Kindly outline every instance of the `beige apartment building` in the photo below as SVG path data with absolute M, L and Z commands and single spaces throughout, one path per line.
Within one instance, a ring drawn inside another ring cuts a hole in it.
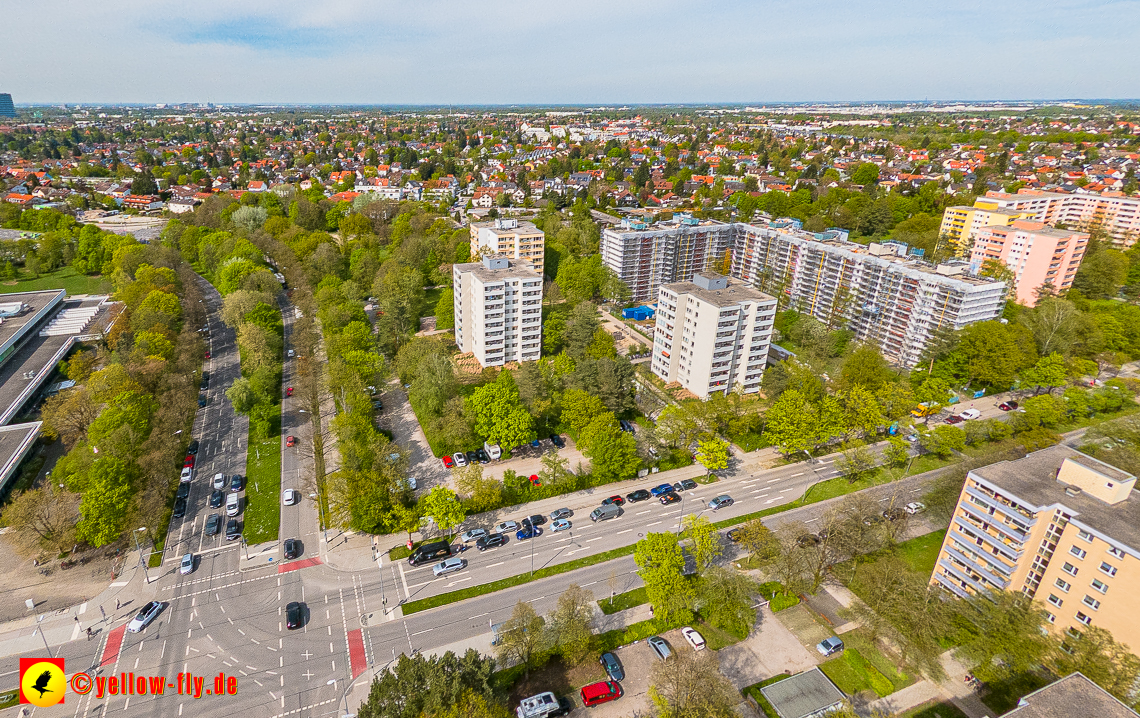
M 737 388 L 743 393 L 755 393 L 759 390 L 773 331 L 776 299 L 749 286 L 710 272 L 697 272 L 691 281 L 668 284 L 659 288 L 651 370 L 666 382 L 677 382 L 701 399 L 706 399 L 713 393 L 726 393 Z
M 1014 210 L 977 206 L 950 206 L 944 211 L 939 232 L 939 236 L 949 241 L 954 248 L 955 257 L 964 258 L 969 255 L 980 229 L 993 226 L 1006 227 L 1022 217 L 1022 213 Z
M 503 256 L 488 254 L 479 262 L 453 265 L 455 339 L 460 351 L 473 354 L 483 367 L 500 366 L 507 362 L 538 360 L 541 352 L 541 324 L 542 278 L 525 262 L 513 262 Z
M 1140 197 L 1126 196 L 1118 192 L 1107 192 L 1102 194 L 1082 193 L 1071 194 L 1024 189 L 1015 194 L 991 191 L 976 199 L 973 209 L 994 212 L 1014 213 L 1019 215 L 1013 219 L 1027 219 L 1054 225 L 1061 223 L 1068 228 L 1089 232 L 1096 226 L 1103 231 L 1119 246 L 1130 247 L 1140 238 Z M 952 235 L 961 220 L 956 213 L 944 214 L 941 232 Z M 970 220 L 977 226 L 983 226 L 979 215 Z M 1001 224 L 996 218 L 989 224 Z M 962 208 L 949 208 L 957 211 Z
M 470 224 L 471 242 L 471 257 L 478 257 L 484 254 L 498 254 L 514 260 L 529 262 L 541 277 L 544 270 L 545 233 L 530 222 L 511 218 L 500 218 L 490 222 L 479 222 Z
M 930 581 L 961 597 L 993 590 L 1020 591 L 1039 602 L 1056 632 L 1074 635 L 1089 625 L 1109 630 L 1116 640 L 1140 653 L 1140 623 L 1135 608 L 1140 589 L 1140 494 L 1135 491 L 1136 477 L 1066 446 L 1058 445 L 1029 454 L 1020 460 L 1001 462 L 969 471 Z

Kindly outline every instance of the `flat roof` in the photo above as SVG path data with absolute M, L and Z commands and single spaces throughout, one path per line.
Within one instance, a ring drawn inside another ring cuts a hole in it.
M 18 350 L 0 368 L 0 424 L 6 424 L 16 416 L 22 406 L 51 373 L 76 340 L 75 335 L 59 335 L 46 337 L 36 336 Z M 25 374 L 33 378 L 24 379 Z
M 661 285 L 665 288 L 677 294 L 685 294 L 695 296 L 703 301 L 718 307 L 727 307 L 736 305 L 744 301 L 763 302 L 776 302 L 775 298 L 748 285 L 731 279 L 725 289 L 707 290 L 691 282 L 680 282 Z
M 1065 459 L 1071 459 L 1108 477 L 1123 481 L 1133 478 L 1130 474 L 1062 444 L 1036 451 L 1019 460 L 1007 460 L 975 469 L 970 474 L 1000 488 L 1011 497 L 1040 508 L 1056 505 L 1064 505 L 1076 521 L 1087 526 L 1140 553 L 1140 492 L 1133 490 L 1124 501 L 1111 505 L 1083 492 L 1071 497 L 1066 491 L 1067 484 L 1057 480 L 1057 472 Z
M 44 318 L 45 314 L 40 314 L 54 303 L 62 302 L 67 293 L 63 289 L 5 294 L 0 295 L 0 304 L 22 302 L 28 306 L 17 316 L 4 318 L 0 324 L 0 347 L 25 330 L 30 323 L 35 323 Z
M 14 475 L 17 468 L 37 438 L 42 422 L 37 421 L 23 424 L 7 426 L 0 426 L 0 490 L 3 490 Z
M 536 279 L 541 280 L 541 276 L 531 268 L 530 263 L 509 259 L 507 269 L 490 269 L 480 262 L 457 264 L 452 266 L 461 273 L 472 273 L 484 283 L 502 281 L 508 279 L 526 279 L 531 280 Z
M 1100 718 L 1137 718 L 1138 714 L 1082 674 L 1078 672 L 1069 675 L 1023 697 L 1018 707 L 1005 714 L 1003 718 L 1072 718 L 1076 716 L 1096 716 Z
M 846 699 L 845 694 L 832 683 L 817 667 L 761 688 L 761 691 L 782 718 L 802 718 L 816 714 L 829 708 Z

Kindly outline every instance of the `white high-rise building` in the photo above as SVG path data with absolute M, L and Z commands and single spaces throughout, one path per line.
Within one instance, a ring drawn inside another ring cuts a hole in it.
M 727 255 L 731 256 L 734 226 L 713 220 L 679 216 L 671 220 L 649 224 L 628 219 L 619 227 L 607 227 L 602 233 L 600 249 L 604 264 L 629 286 L 634 301 L 650 301 L 655 298 L 659 287 L 670 282 L 690 281 L 695 273 L 720 266 Z
M 475 257 L 482 253 L 501 254 L 509 259 L 530 262 L 538 273 L 542 275 L 544 268 L 544 252 L 545 234 L 531 222 L 510 218 L 500 218 L 490 222 L 475 222 L 470 225 L 471 245 L 471 256 Z
M 542 277 L 526 262 L 515 262 L 499 255 L 488 255 L 480 262 L 453 265 L 455 340 L 461 351 L 474 354 L 482 366 L 500 366 L 507 362 L 538 360 L 541 350 Z
M 714 392 L 725 393 L 737 388 L 744 394 L 759 391 L 773 331 L 776 299 L 749 286 L 710 272 L 693 274 L 693 281 L 667 284 L 659 287 L 651 371 L 667 382 L 676 382 L 703 400 Z

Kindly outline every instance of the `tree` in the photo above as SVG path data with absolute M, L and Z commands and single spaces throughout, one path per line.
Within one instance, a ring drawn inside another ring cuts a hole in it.
M 80 387 L 61 392 L 45 401 L 40 414 L 44 422 L 42 430 L 46 436 L 59 436 L 63 441 L 66 448 L 70 449 L 85 433 L 89 425 L 100 415 L 101 407 L 92 398 L 86 387 Z
M 978 678 L 986 682 L 998 681 L 1032 671 L 1049 654 L 1053 642 L 1048 633 L 1045 612 L 1021 592 L 992 591 L 983 596 L 975 596 L 962 604 L 960 614 L 959 647 L 955 656 L 972 668 Z
M 858 386 L 862 387 L 872 392 L 876 392 L 884 385 L 893 381 L 895 374 L 876 346 L 869 344 L 859 344 L 844 361 L 840 371 L 840 382 L 842 386 L 848 389 Z
M 1125 645 L 1117 642 L 1107 630 L 1096 626 L 1089 626 L 1077 637 L 1068 635 L 1064 638 L 1063 647 L 1053 650 L 1047 663 L 1057 676 L 1065 676 L 1078 671 L 1120 700 L 1130 702 L 1134 696 L 1135 683 L 1140 676 L 1140 659 Z
M 763 562 L 771 561 L 780 551 L 779 541 L 776 536 L 763 522 L 760 517 L 749 521 L 736 529 L 736 541 L 748 552 Z
M 932 431 L 921 436 L 920 441 L 927 450 L 942 458 L 947 458 L 955 451 L 962 451 L 965 447 L 965 434 L 960 428 L 950 425 L 939 425 Z
M 555 452 L 548 452 L 543 454 L 540 463 L 542 468 L 538 471 L 538 475 L 544 485 L 556 487 L 573 478 L 574 474 L 569 470 L 569 460 Z
M 453 475 L 456 487 L 465 496 L 468 509 L 471 513 L 480 513 L 497 508 L 502 505 L 503 491 L 503 483 L 491 477 L 484 477 L 482 465 L 476 462 L 465 467 L 453 470 Z
M 864 186 L 873 184 L 878 181 L 880 170 L 879 166 L 873 163 L 867 162 L 858 165 L 851 175 L 851 183 Z
M 704 573 L 723 552 L 720 541 L 720 534 L 707 517 L 691 514 L 684 518 L 683 529 L 689 541 L 689 553 L 693 558 L 699 573 Z
M 520 404 L 517 388 L 509 371 L 503 370 L 495 382 L 480 387 L 473 392 L 466 402 L 470 414 L 474 419 L 476 432 L 485 437 L 489 443 L 498 444 L 505 448 L 511 448 L 528 443 L 535 437 L 533 418 Z
M 227 397 L 233 406 L 235 411 L 241 414 L 248 414 L 257 402 L 258 397 L 251 384 L 250 380 L 245 377 L 238 377 L 225 392 Z
M 50 476 L 45 488 L 26 490 L 13 497 L 3 513 L 4 524 L 27 541 L 27 546 L 38 545 L 60 551 L 73 546 L 76 533 L 75 529 L 79 516 L 78 510 L 79 496 L 53 486 Z
M 548 638 L 543 617 L 537 614 L 529 603 L 520 600 L 513 609 L 511 616 L 499 629 L 496 654 L 500 662 L 507 664 L 516 663 L 524 666 L 525 677 L 529 679 L 529 671 L 535 666 L 536 660 L 546 647 Z
M 651 533 L 635 545 L 635 559 L 656 619 L 666 624 L 689 620 L 692 614 L 694 594 L 692 583 L 683 575 L 685 560 L 676 535 L 672 533 Z
M 721 470 L 727 468 L 729 459 L 729 443 L 716 435 L 698 441 L 698 449 L 696 453 L 696 460 L 706 468 L 706 478 L 715 470 Z
M 711 625 L 736 633 L 746 633 L 750 631 L 755 621 L 756 615 L 753 597 L 760 591 L 757 583 L 749 576 L 721 566 L 711 566 L 702 576 L 697 589 L 702 614 Z
M 252 232 L 263 225 L 268 217 L 268 212 L 265 208 L 257 206 L 243 206 L 234 212 L 230 218 L 233 223 L 238 226 Z
M 436 325 L 436 329 L 449 329 L 454 327 L 454 290 L 451 288 L 445 288 L 441 293 L 438 301 L 435 307 Z
M 860 444 L 846 449 L 839 460 L 835 462 L 837 470 L 851 483 L 867 478 L 873 477 L 879 470 L 876 458 L 867 446 Z
M 947 382 L 937 377 L 929 377 L 915 390 L 915 397 L 921 404 L 925 405 L 924 413 L 924 421 L 928 423 L 931 415 L 938 413 L 951 394 L 950 388 Z
M 884 449 L 883 454 L 884 459 L 889 466 L 900 467 L 906 464 L 910 457 L 909 448 L 906 441 L 898 437 L 889 437 L 888 444 Z
M 563 656 L 570 665 L 578 665 L 588 653 L 594 626 L 594 596 L 592 592 L 572 583 L 559 597 L 556 606 L 549 616 L 549 623 L 553 644 L 560 649 Z
M 795 389 L 788 389 L 780 396 L 766 414 L 766 425 L 764 433 L 764 440 L 780 449 L 786 455 L 802 452 L 810 456 L 809 451 L 816 443 L 815 437 L 818 433 L 818 427 L 810 412 L 810 408 L 804 394 Z
M 1034 366 L 1022 372 L 1022 377 L 1027 384 L 1036 388 L 1045 387 L 1050 395 L 1054 388 L 1064 385 L 1067 379 L 1066 364 L 1065 359 L 1057 351 L 1045 356 L 1041 357 Z
M 450 358 L 442 352 L 428 354 L 418 363 L 409 393 L 409 398 L 417 410 L 422 410 L 432 415 L 438 416 L 442 414 L 445 406 L 450 399 L 458 394 L 458 383 L 455 378 L 453 365 Z
M 134 493 L 127 478 L 132 474 L 126 461 L 108 456 L 96 459 L 92 465 L 80 505 L 81 518 L 77 525 L 77 537 L 98 548 L 112 542 L 121 536 L 124 522 L 133 505 Z
M 423 715 L 437 716 L 470 715 L 486 718 L 499 718 L 502 713 L 447 712 L 458 706 L 487 705 L 492 698 L 492 677 L 495 667 L 494 659 L 482 656 L 474 649 L 469 649 L 460 657 L 449 651 L 441 656 L 416 654 L 411 658 L 401 653 L 395 665 L 379 673 L 372 683 L 368 697 L 356 713 L 361 718 L 419 718 Z
M 454 491 L 444 486 L 435 486 L 429 493 L 420 500 L 420 509 L 423 516 L 431 517 L 442 531 L 448 532 L 463 521 L 465 517 L 465 512 Z
M 430 713 L 426 711 L 422 714 L 423 718 L 514 718 L 515 714 L 497 700 L 469 692 L 465 692 L 457 704 Z
M 871 390 L 861 385 L 857 385 L 842 394 L 841 399 L 845 416 L 845 424 L 850 428 L 851 434 L 864 437 L 876 434 L 885 421 L 880 405 Z
M 1058 351 L 1067 351 L 1070 347 L 1081 321 L 1081 315 L 1072 302 L 1056 298 L 1045 298 L 1038 302 L 1032 311 L 1023 312 L 1020 321 L 1032 331 L 1038 350 L 1043 356 Z
M 640 465 L 640 460 L 637 455 L 636 440 L 632 435 L 622 431 L 613 413 L 605 412 L 594 417 L 579 433 L 578 447 L 591 462 L 591 470 L 599 483 L 630 479 L 635 476 Z
M 649 694 L 660 718 L 733 718 L 736 714 L 734 708 L 740 701 L 740 695 L 720 672 L 715 651 L 680 651 L 669 661 L 655 663 L 651 674 Z

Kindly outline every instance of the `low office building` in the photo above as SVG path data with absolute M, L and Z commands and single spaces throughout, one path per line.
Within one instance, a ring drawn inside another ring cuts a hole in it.
M 738 388 L 742 393 L 758 393 L 768 355 L 776 306 L 776 299 L 746 285 L 709 272 L 694 274 L 693 281 L 667 284 L 659 288 L 651 370 L 666 382 L 676 382 L 703 400 L 713 393 L 726 393 Z
M 470 224 L 471 242 L 471 257 L 477 257 L 486 254 L 498 254 L 511 259 L 530 263 L 538 274 L 542 275 L 544 268 L 544 255 L 545 237 L 544 232 L 536 227 L 533 223 L 511 218 L 500 218 L 490 222 L 479 222 Z
M 501 256 L 488 254 L 479 262 L 453 265 L 455 340 L 461 351 L 473 354 L 482 366 L 500 366 L 507 362 L 538 360 L 541 350 L 541 324 L 542 278 L 527 262 L 515 262 Z
M 1073 636 L 1092 624 L 1109 631 L 1118 641 L 1140 651 L 1140 621 L 1136 620 L 1135 597 L 1140 590 L 1140 493 L 1136 493 L 1134 476 L 1061 444 L 1032 453 L 1022 459 L 995 463 L 969 471 L 930 581 L 961 597 L 996 590 L 1020 591 L 1040 602 L 1056 632 Z
M 1063 293 L 1070 288 L 1083 258 L 1089 238 L 1088 233 L 1071 230 L 1056 229 L 1041 222 L 1026 220 L 1017 220 L 1008 226 L 986 226 L 978 229 L 970 254 L 971 267 L 981 268 L 986 260 L 999 261 L 1014 273 L 1017 301 L 1027 306 L 1036 305 L 1037 289 L 1049 283 L 1057 293 Z

